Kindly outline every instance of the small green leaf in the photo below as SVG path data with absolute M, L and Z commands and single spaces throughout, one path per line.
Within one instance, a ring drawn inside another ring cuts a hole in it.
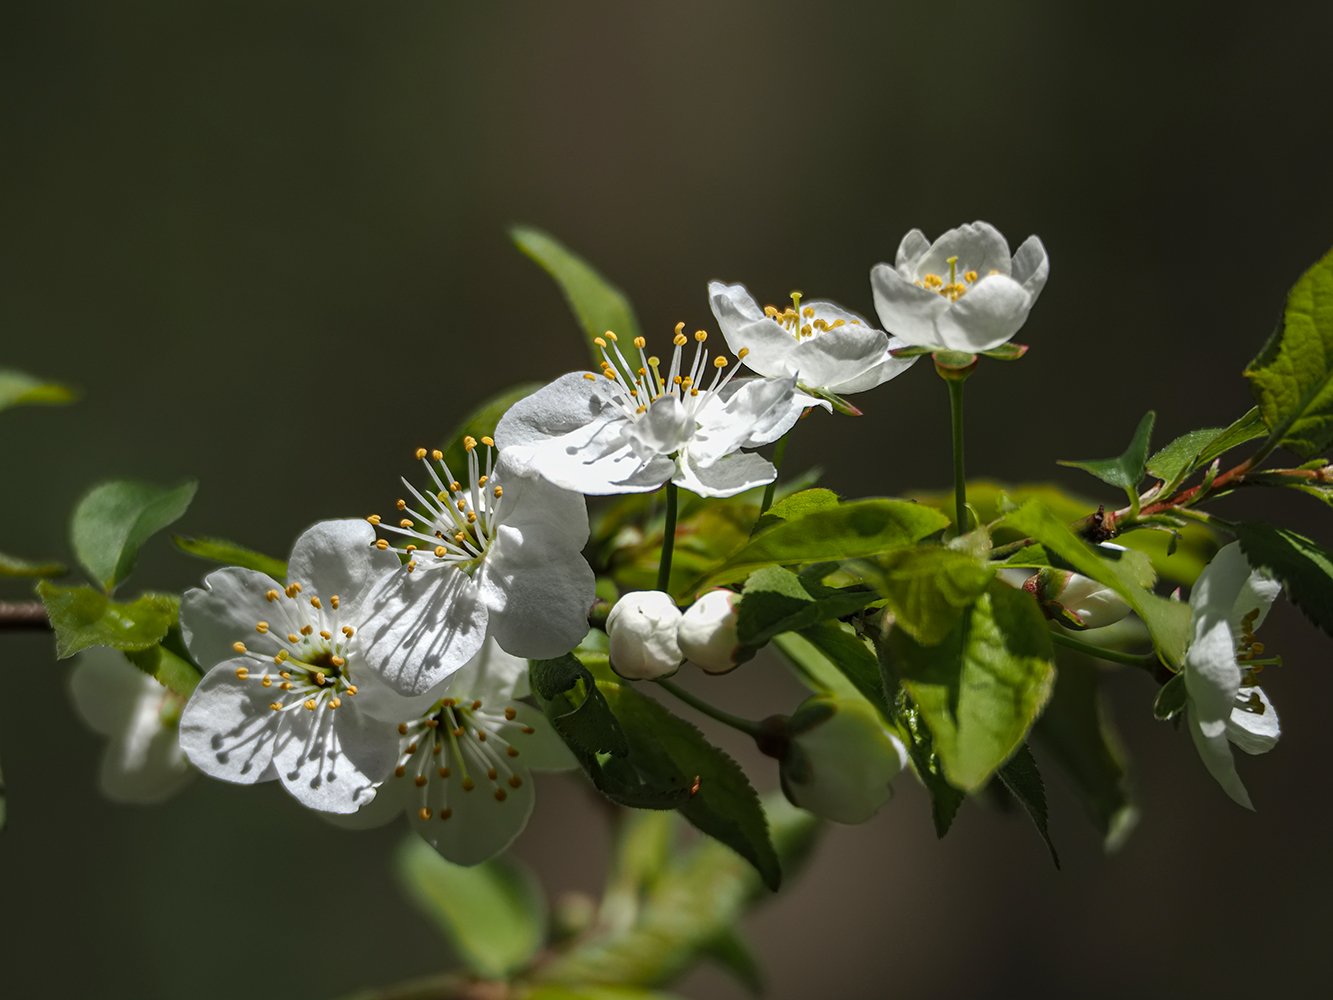
M 41 405 L 64 404 L 74 401 L 77 397 L 75 392 L 67 386 L 38 379 L 19 371 L 8 369 L 0 369 L 0 410 L 19 405 Z
M 1192 472 L 1208 464 L 1233 448 L 1263 436 L 1267 430 L 1256 406 L 1227 428 L 1208 428 L 1190 432 L 1177 438 L 1151 457 L 1147 465 L 1147 471 L 1167 484 L 1168 490 L 1173 490 Z
M 760 519 L 757 528 L 761 531 L 782 521 L 797 519 L 820 510 L 835 508 L 839 503 L 838 495 L 830 489 L 814 488 L 793 493 L 775 503 Z
M 1148 458 L 1151 434 L 1156 414 L 1150 410 L 1140 421 L 1129 445 L 1123 454 L 1115 458 L 1094 460 L 1062 460 L 1057 464 L 1086 471 L 1109 485 L 1123 489 L 1130 493 L 1136 493 L 1138 485 L 1144 477 Z
M 131 572 L 141 545 L 154 534 L 179 519 L 188 508 L 198 485 L 191 479 L 171 489 L 134 481 L 120 480 L 97 485 L 79 501 L 71 518 L 71 542 L 76 555 L 93 580 L 109 592 Z
M 116 602 L 87 586 L 61 587 L 44 580 L 36 587 L 56 635 L 57 658 L 64 659 L 86 648 L 104 646 L 128 652 L 146 650 L 161 641 L 178 618 L 179 600 L 171 595 L 145 594 L 130 602 Z
M 877 556 L 917 542 L 946 527 L 950 521 L 939 512 L 907 501 L 884 499 L 869 499 L 840 504 L 834 508 L 814 511 L 804 516 L 787 520 L 761 533 L 729 555 L 699 589 L 703 589 L 744 578 L 755 570 L 768 565 L 792 565 Z
M 0 577 L 55 577 L 63 575 L 67 572 L 67 567 L 55 561 L 37 562 L 32 562 L 0 552 Z
M 1137 821 L 1138 813 L 1130 792 L 1123 750 L 1107 716 L 1099 688 L 1101 672 L 1092 660 L 1062 650 L 1055 687 L 1051 700 L 1034 729 L 1034 736 L 1048 754 L 1066 774 L 1085 810 L 1101 834 L 1106 850 L 1115 850 L 1131 832 Z
M 172 540 L 176 547 L 186 553 L 202 559 L 224 565 L 236 566 L 253 570 L 267 575 L 276 581 L 286 580 L 287 564 L 283 561 L 230 541 L 214 537 L 197 537 L 173 535 Z
M 1333 554 L 1311 539 L 1290 530 L 1263 523 L 1241 523 L 1231 526 L 1251 566 L 1268 570 L 1282 585 L 1288 596 L 1312 622 L 1333 636 Z
M 559 734 L 576 753 L 582 755 L 610 754 L 615 757 L 625 757 L 630 751 L 623 730 L 587 668 L 572 653 L 555 659 L 530 661 L 530 676 L 532 691 Z
M 443 446 L 444 459 L 450 470 L 460 479 L 466 475 L 468 467 L 467 452 L 464 443 L 465 435 L 479 439 L 493 436 L 497 424 L 506 411 L 515 403 L 542 388 L 542 383 L 523 383 L 508 389 L 492 397 L 474 410 L 458 425 Z
M 609 329 L 631 343 L 641 332 L 631 304 L 623 292 L 608 281 L 588 263 L 547 233 L 531 227 L 518 226 L 510 230 L 511 237 L 520 250 L 545 270 L 558 284 L 584 333 L 590 338 L 602 336 Z M 589 341 L 588 347 L 595 361 L 602 360 Z
M 1154 717 L 1160 721 L 1169 721 L 1185 709 L 1188 699 L 1184 676 L 1183 674 L 1176 674 L 1160 689 L 1154 701 L 1153 708 Z
M 1025 809 L 1047 846 L 1056 869 L 1060 868 L 1059 856 L 1048 830 L 1048 813 L 1044 782 L 1030 749 L 1025 743 L 996 774 L 1004 786 Z
M 899 729 L 904 738 L 912 764 L 931 798 L 933 824 L 938 838 L 943 838 L 949 830 L 966 796 L 962 791 L 954 787 L 945 776 L 940 758 L 935 752 L 932 737 L 919 709 L 905 690 L 899 688 L 895 695 L 895 716 L 899 724 Z
M 445 860 L 420 838 L 412 835 L 396 853 L 396 872 L 406 892 L 421 912 L 437 924 L 462 961 L 479 976 L 504 980 L 525 967 L 545 941 L 546 907 L 539 883 L 530 872 L 511 859 L 502 857 L 471 867 L 456 865 Z
M 883 644 L 886 660 L 919 709 L 930 732 L 946 778 L 955 786 L 969 793 L 982 787 L 999 767 L 1015 753 L 1047 701 L 1054 678 L 1053 652 L 1045 621 L 1032 598 L 998 581 L 994 581 L 943 642 L 930 646 L 920 644 L 904 630 L 891 629 Z
M 844 697 L 860 696 L 875 707 L 886 720 L 891 718 L 886 699 L 876 656 L 866 641 L 844 624 L 834 621 L 828 621 L 802 629 L 797 635 L 798 643 L 790 643 L 791 636 L 782 636 L 777 640 L 780 650 L 800 668 L 804 669 L 820 689 Z
M 737 636 L 743 646 L 756 649 L 781 632 L 798 630 L 825 620 L 839 618 L 860 610 L 878 598 L 873 591 L 855 588 L 840 589 L 825 587 L 778 567 L 766 567 L 752 573 L 746 583 L 739 606 L 737 621 Z
M 776 892 L 783 876 L 759 799 L 741 767 L 728 755 L 710 743 L 696 727 L 668 711 L 664 706 L 619 683 L 603 682 L 598 685 L 623 727 L 630 744 L 630 762 L 646 771 L 679 781 L 692 791 L 688 798 L 677 807 L 683 816 L 704 833 L 726 844 L 755 866 L 767 886 Z
M 1306 272 L 1288 294 L 1282 324 L 1245 372 L 1272 440 L 1307 459 L 1333 444 L 1333 250 Z
M 169 690 L 183 698 L 188 698 L 203 676 L 194 665 L 160 643 L 142 650 L 125 652 L 126 658 L 138 668 L 153 677 Z
M 939 643 L 954 629 L 964 613 L 984 592 L 994 576 L 993 571 L 965 552 L 937 547 L 917 547 L 892 553 L 872 565 L 864 564 L 866 577 L 886 599 L 895 617 L 895 628 L 903 629 L 919 642 L 929 645 Z

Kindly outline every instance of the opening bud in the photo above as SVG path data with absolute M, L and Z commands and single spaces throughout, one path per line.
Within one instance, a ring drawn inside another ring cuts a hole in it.
M 670 596 L 660 591 L 642 591 L 624 594 L 610 611 L 606 625 L 609 641 L 609 655 L 611 666 L 620 676 L 630 679 L 654 679 L 675 673 L 684 659 L 676 635 L 683 616 Z
M 1027 581 L 1024 588 L 1034 595 L 1047 617 L 1072 630 L 1096 629 L 1114 624 L 1125 618 L 1131 610 L 1128 604 L 1113 590 L 1085 576 L 1064 570 L 1043 569 Z
M 740 645 L 737 635 L 737 624 L 740 595 L 731 591 L 718 589 L 707 593 L 685 611 L 678 629 L 679 648 L 685 658 L 712 674 L 725 673 L 735 668 L 739 661 Z

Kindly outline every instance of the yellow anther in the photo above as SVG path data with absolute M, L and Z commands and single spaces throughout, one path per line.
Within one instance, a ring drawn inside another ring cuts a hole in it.
M 327 641 L 332 640 L 332 633 L 327 630 L 321 630 L 319 634 L 321 638 Z
M 603 376 L 609 380 L 616 381 L 618 377 L 616 372 L 610 367 L 608 367 L 603 370 Z
M 377 514 L 374 514 L 367 517 L 367 521 L 373 526 L 378 526 L 381 522 L 381 516 Z
M 235 672 L 236 677 L 241 680 L 246 680 L 249 676 L 249 670 L 245 667 L 238 667 Z
M 493 492 L 494 497 L 498 499 L 503 496 L 503 486 L 495 486 Z
M 927 273 L 922 279 L 925 288 L 938 289 L 944 284 L 943 280 L 940 276 L 933 273 Z
M 494 441 L 492 437 L 488 436 L 483 436 L 480 440 L 483 445 L 487 447 L 494 447 Z
M 706 341 L 708 336 L 707 331 L 701 329 L 695 331 L 694 338 L 697 342 L 702 343 Z
M 312 699 L 307 699 L 303 704 L 304 708 L 309 711 L 314 711 L 317 706 L 316 700 Z
M 440 767 L 437 772 L 441 778 L 446 779 L 451 776 L 451 769 L 447 767 Z
M 450 490 L 455 493 L 461 492 L 462 486 L 459 481 L 455 480 L 450 483 Z
M 475 789 L 475 783 L 471 777 L 465 777 L 461 783 L 462 787 L 465 792 L 469 792 Z
M 331 709 L 336 709 L 340 707 L 342 703 L 340 699 L 336 697 L 332 697 L 328 703 L 328 707 Z
M 618 342 L 618 335 L 614 331 L 610 330 L 606 330 L 603 335 L 609 340 L 613 342 Z
M 405 518 L 400 520 L 399 524 L 400 528 L 409 529 L 414 527 L 414 522 L 410 519 Z
M 300 593 L 303 589 L 301 584 L 298 582 L 293 582 L 288 585 L 285 592 L 289 598 L 294 598 L 296 594 Z
M 466 731 L 461 726 L 452 730 L 452 733 L 455 738 L 461 738 L 466 735 Z
M 301 627 L 300 631 L 302 635 L 308 636 L 314 633 L 313 626 L 308 624 Z
M 274 589 L 269 589 L 265 594 L 265 599 L 271 602 L 278 600 L 280 595 L 278 591 Z
M 419 817 L 423 822 L 432 818 L 432 810 L 428 807 L 423 806 L 419 811 Z
M 964 272 L 963 279 L 969 284 L 974 283 L 979 279 L 978 271 L 970 269 Z
M 596 346 L 603 349 L 607 347 L 607 341 L 601 337 L 596 337 L 593 341 Z
M 446 821 L 452 817 L 452 809 L 447 807 L 440 811 L 439 817 L 442 821 Z
M 238 654 L 247 652 L 247 648 L 243 642 L 237 641 L 232 646 L 233 650 Z
M 465 450 L 470 452 L 476 448 L 477 444 L 477 440 L 469 435 L 464 437 L 463 442 Z
M 515 708 L 511 707 L 506 707 L 504 711 L 504 717 L 509 721 L 513 721 L 516 717 L 517 713 Z
M 351 626 L 345 625 L 339 630 L 348 638 L 353 637 L 355 629 Z
M 408 732 L 408 726 L 405 722 L 399 724 L 397 728 L 400 735 L 406 735 Z
M 427 449 L 423 447 L 420 447 L 415 450 L 415 458 L 419 460 L 424 460 L 428 453 Z
M 406 770 L 405 765 L 398 765 L 394 770 L 394 776 L 400 778 L 405 776 Z
M 416 741 L 412 741 L 414 742 L 409 743 L 405 749 L 407 754 L 415 754 L 419 745 Z
M 383 539 L 379 539 L 375 542 L 375 546 L 379 551 L 384 551 L 389 548 L 389 544 L 387 540 Z
M 424 787 L 428 782 L 428 778 L 424 775 L 418 775 L 414 780 L 415 787 Z
M 466 518 L 469 524 L 474 524 L 477 520 L 477 514 L 472 511 L 467 511 Z
M 273 682 L 271 677 L 266 674 L 261 677 L 261 685 L 266 688 L 271 686 Z
M 801 314 L 803 318 L 810 319 L 814 317 L 815 313 L 812 306 L 806 306 Z
M 465 540 L 467 536 L 465 532 L 460 531 L 455 534 L 454 537 L 455 542 L 461 545 Z
M 281 677 L 285 680 L 290 680 L 292 675 L 289 671 L 281 671 L 279 675 Z
M 316 673 L 314 679 L 316 686 L 323 687 L 328 679 L 325 674 L 321 671 Z
M 274 663 L 279 665 L 285 662 L 289 659 L 289 653 L 285 650 L 280 650 L 273 658 Z
M 282 707 L 281 703 L 275 701 L 275 702 L 270 703 L 269 708 L 274 711 L 280 711 Z
M 584 379 L 596 382 L 596 375 L 590 372 L 583 374 Z
M 507 796 L 505 789 L 501 788 L 496 788 L 494 792 L 494 797 L 497 802 L 503 802 L 506 800 Z
M 728 363 L 729 363 L 726 357 L 720 355 L 715 358 L 713 363 L 716 369 L 721 369 L 727 367 Z
M 301 638 L 300 634 L 294 633 L 289 633 L 287 637 L 288 641 L 293 644 L 300 642 Z
M 508 783 L 511 788 L 516 789 L 520 788 L 523 783 L 521 777 L 515 773 L 508 778 Z
M 697 388 L 692 388 L 690 391 L 690 395 L 693 397 L 697 397 L 700 393 Z
M 405 510 L 407 505 L 405 499 L 401 498 L 395 501 L 395 506 L 397 510 L 401 511 Z
M 417 546 L 414 544 L 410 544 L 404 547 L 404 552 L 409 553 L 415 552 L 417 550 Z
M 318 596 L 312 596 L 309 600 L 312 607 L 318 610 L 322 608 L 322 602 Z
M 346 661 L 342 656 L 334 654 L 330 658 L 330 663 L 337 668 L 341 668 L 346 665 Z
M 267 634 L 269 629 L 269 624 L 265 621 L 259 621 L 255 627 L 256 631 L 260 634 Z
M 678 347 L 684 346 L 688 343 L 688 339 L 682 334 L 678 334 L 673 339 L 673 344 Z
M 441 558 L 445 556 L 447 551 L 444 546 L 436 546 L 434 550 L 434 554 L 437 558 Z
M 479 710 L 482 706 L 482 702 L 479 700 L 474 700 L 470 706 L 473 711 Z
M 535 733 L 535 729 L 530 726 L 523 726 L 520 731 L 526 735 L 531 735 Z
M 461 499 L 457 501 L 456 507 L 459 512 L 463 512 L 466 510 L 467 504 L 465 499 Z
M 742 347 L 738 353 L 737 356 L 739 360 L 743 360 L 749 355 L 750 351 L 748 347 Z
M 405 567 L 407 572 L 410 573 L 414 572 L 417 564 L 414 560 L 409 560 Z
M 431 451 L 431 456 L 432 460 L 438 462 L 442 460 L 444 456 L 443 450 L 435 449 Z

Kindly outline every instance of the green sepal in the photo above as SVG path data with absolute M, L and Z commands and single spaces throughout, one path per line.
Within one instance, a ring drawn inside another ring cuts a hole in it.
M 201 559 L 223 565 L 236 566 L 260 572 L 279 582 L 286 580 L 287 566 L 286 562 L 224 539 L 213 537 L 172 535 L 172 542 L 181 551 Z
M 1156 413 L 1150 410 L 1138 424 L 1128 447 L 1119 457 L 1108 459 L 1060 460 L 1057 464 L 1087 472 L 1109 485 L 1125 490 L 1132 497 L 1136 497 L 1138 486 L 1144 477 L 1149 453 L 1150 440 Z
M 132 570 L 140 547 L 154 534 L 178 520 L 187 510 L 197 489 L 197 481 L 189 480 L 170 488 L 129 480 L 117 480 L 98 484 L 79 501 L 71 517 L 70 536 L 74 552 L 92 580 L 110 593 Z
M 1168 721 L 1184 711 L 1187 703 L 1188 697 L 1183 674 L 1176 674 L 1171 677 L 1158 692 L 1153 704 L 1153 716 L 1160 721 Z
M 145 594 L 129 602 L 118 602 L 87 586 L 62 587 L 43 580 L 36 587 L 55 633 L 57 658 L 65 659 L 82 650 L 97 646 L 104 646 L 127 652 L 146 650 L 160 642 L 178 619 L 179 599 L 167 594 Z
M 978 355 L 973 353 L 949 350 L 933 352 L 932 356 L 937 374 L 947 381 L 962 381 L 971 375 L 978 363 Z
M 893 357 L 899 359 L 917 358 L 931 353 L 936 349 L 931 346 L 916 345 L 912 345 L 889 350 L 889 354 Z
M 840 396 L 826 389 L 816 388 L 798 384 L 798 389 L 807 395 L 827 401 L 833 407 L 833 411 L 849 416 L 858 417 L 863 415 L 863 411 Z
M 984 357 L 999 361 L 1016 361 L 1025 356 L 1029 349 L 1028 345 L 1008 342 L 993 348 L 979 352 Z

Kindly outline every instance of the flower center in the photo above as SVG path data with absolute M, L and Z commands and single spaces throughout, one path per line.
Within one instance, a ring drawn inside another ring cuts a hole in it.
M 1256 638 L 1255 629 L 1260 613 L 1259 609 L 1253 609 L 1243 617 L 1240 624 L 1241 634 L 1236 643 L 1236 655 L 1237 663 L 1244 672 L 1242 687 L 1251 687 L 1258 683 L 1256 678 L 1268 666 L 1281 666 L 1281 656 L 1263 658 L 1266 646 Z M 1258 711 L 1263 712 L 1261 703 Z M 1252 696 L 1252 700 L 1257 700 L 1256 696 Z
M 489 437 L 482 437 L 479 442 L 486 447 L 484 466 L 477 454 L 478 440 L 468 435 L 463 441 L 467 459 L 466 485 L 454 477 L 440 450 L 417 449 L 414 456 L 422 462 L 434 486 L 433 492 L 421 492 L 404 477 L 402 482 L 419 506 L 414 507 L 404 498 L 396 500 L 396 508 L 403 515 L 396 524 L 384 523 L 379 515 L 371 515 L 367 520 L 374 526 L 413 539 L 403 548 L 408 557 L 406 569 L 412 573 L 417 565 L 417 554 L 423 550 L 432 553 L 437 563 L 450 565 L 469 574 L 479 566 L 499 526 L 504 488 L 494 480 L 494 441 Z M 380 539 L 375 544 L 381 551 L 390 547 L 387 539 Z
M 419 793 L 418 816 L 423 822 L 435 815 L 445 822 L 454 814 L 450 796 L 456 790 L 445 782 L 457 777 L 457 787 L 465 795 L 484 787 L 497 802 L 505 803 L 510 791 L 522 787 L 523 779 L 512 762 L 521 755 L 518 749 L 499 734 L 500 729 L 516 720 L 517 712 L 513 705 L 492 711 L 483 709 L 482 702 L 447 698 L 436 703 L 422 718 L 400 724 L 400 758 L 394 773 L 397 778 L 411 778 Z M 519 733 L 530 737 L 535 731 L 531 726 L 520 726 Z M 433 778 L 440 778 L 440 783 L 432 787 Z
M 798 340 L 845 325 L 849 322 L 841 317 L 835 317 L 831 320 L 819 315 L 819 310 L 811 306 L 801 307 L 802 292 L 793 290 L 790 294 L 792 305 L 780 311 L 776 307 L 769 305 L 764 307 L 764 314 L 785 328 Z M 850 325 L 860 326 L 859 320 L 852 319 Z
M 727 371 L 730 361 L 721 354 L 711 356 L 706 346 L 708 335 L 703 329 L 693 333 L 696 346 L 693 360 L 687 370 L 682 359 L 682 350 L 690 341 L 683 332 L 685 325 L 682 321 L 675 326 L 672 359 L 664 372 L 660 357 L 647 354 L 645 337 L 636 337 L 633 343 L 640 362 L 634 366 L 621 350 L 616 333 L 608 330 L 603 337 L 594 338 L 594 343 L 602 353 L 601 376 L 617 386 L 617 401 L 630 420 L 638 420 L 659 400 L 672 399 L 685 405 L 687 414 L 692 415 L 708 394 L 721 391 L 739 369 L 739 365 Z M 714 372 L 710 385 L 703 386 L 710 365 Z M 742 348 L 736 357 L 742 361 L 749 353 L 748 348 Z M 590 372 L 584 375 L 585 380 L 596 381 L 599 376 Z
M 255 623 L 255 632 L 263 638 L 251 641 L 267 649 L 251 648 L 243 641 L 233 643 L 233 650 L 248 662 L 236 667 L 235 676 L 242 681 L 254 681 L 274 691 L 275 699 L 269 706 L 276 713 L 302 708 L 310 712 L 339 709 L 343 696 L 355 696 L 359 690 L 351 681 L 347 661 L 355 632 L 354 627 L 340 623 L 338 595 L 332 595 L 326 604 L 316 595 L 301 597 L 302 585 L 293 581 L 282 591 L 270 589 L 263 596 L 273 607 L 272 621 L 262 620 Z
M 955 302 L 967 292 L 969 287 L 979 280 L 978 272 L 974 269 L 965 269 L 962 275 L 962 281 L 958 281 L 957 264 L 959 257 L 955 256 L 946 259 L 949 266 L 949 275 L 947 283 L 939 274 L 927 273 L 914 282 L 917 286 L 935 292 L 948 299 Z M 998 270 L 992 269 L 989 274 L 999 274 Z

